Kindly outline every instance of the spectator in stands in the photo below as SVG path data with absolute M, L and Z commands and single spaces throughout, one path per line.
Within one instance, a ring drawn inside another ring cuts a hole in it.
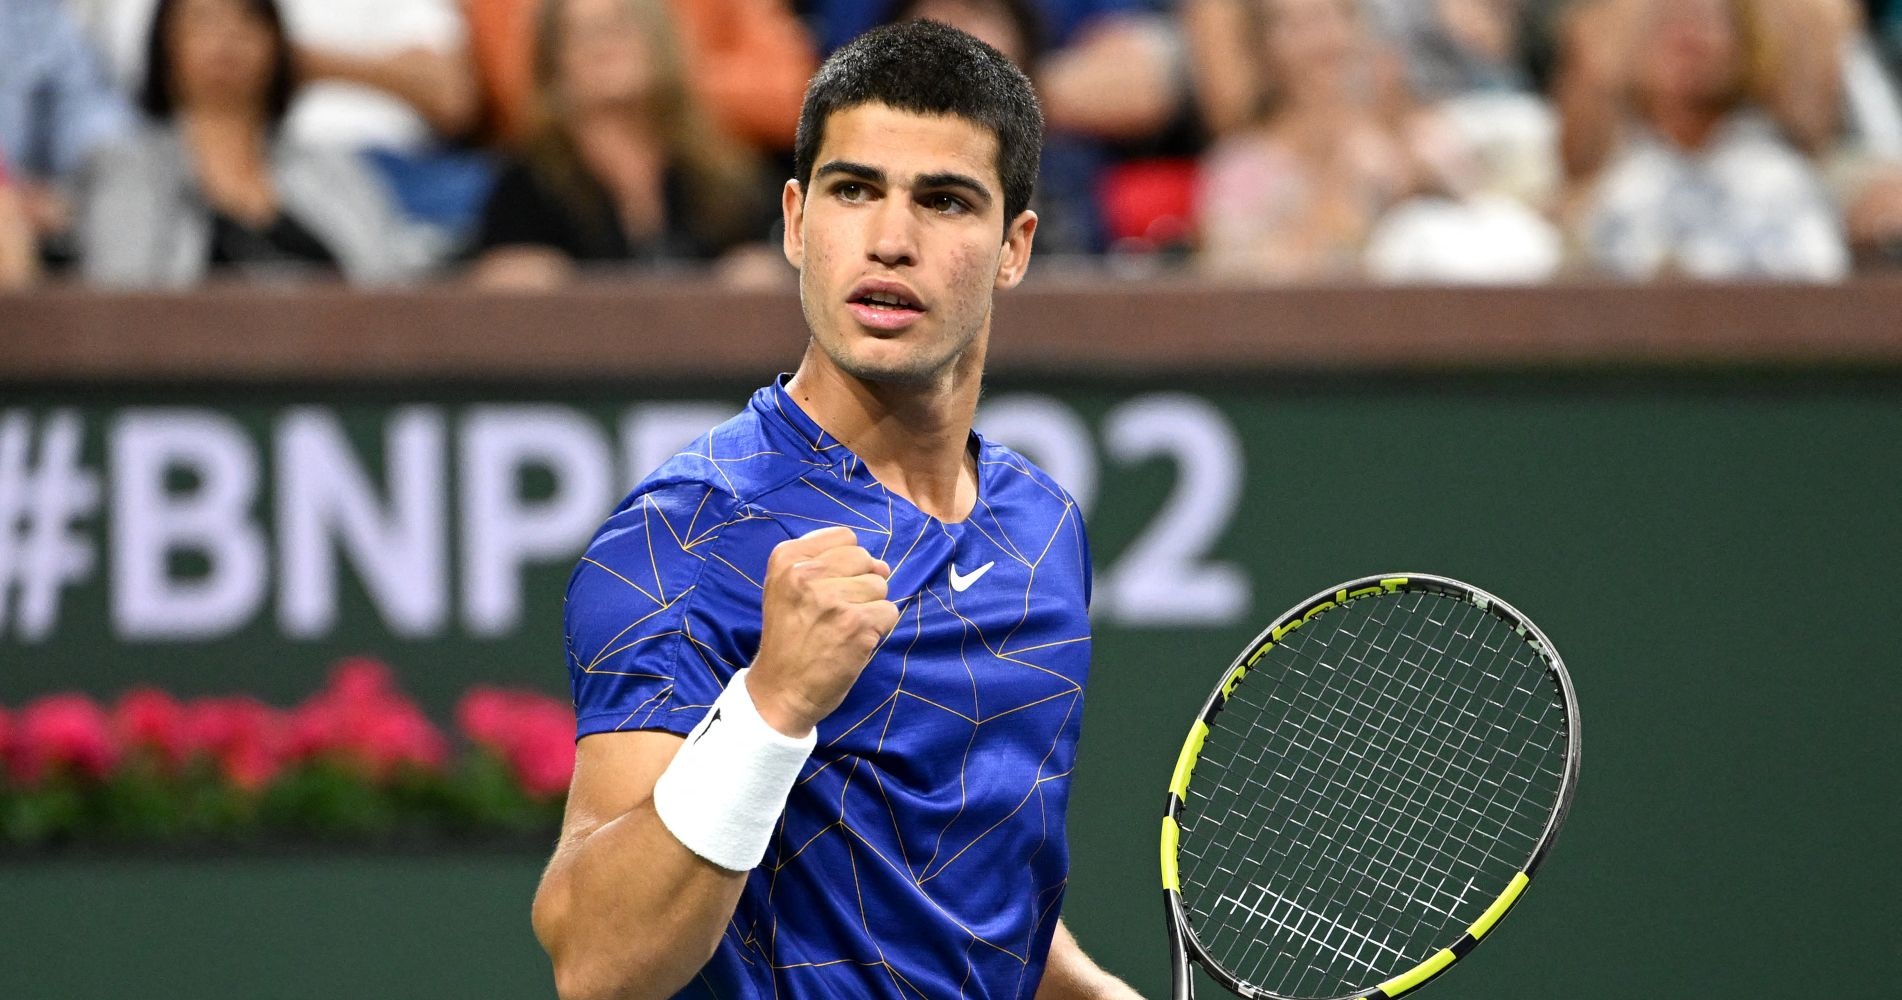
M 315 143 L 339 143 L 357 147 L 402 150 L 420 148 L 437 139 L 458 139 L 473 127 L 479 109 L 473 75 L 468 63 L 465 27 L 453 0 L 282 0 L 300 78 L 304 82 L 287 123 L 293 136 Z
M 466 230 L 492 178 L 488 159 L 456 144 L 472 134 L 481 108 L 466 45 L 466 30 L 455 0 L 277 0 L 293 49 L 292 66 L 300 82 L 286 125 L 289 137 L 305 145 L 342 148 L 365 156 L 409 215 L 457 236 Z M 143 80 L 146 32 L 156 0 L 75 0 L 84 4 L 90 26 L 104 49 L 112 53 L 122 80 Z
M 1831 193 L 1842 213 L 1853 257 L 1861 264 L 1870 268 L 1902 265 L 1902 88 L 1885 63 L 1878 34 L 1884 16 L 1902 16 L 1902 2 L 1871 5 L 1867 12 L 1844 0 L 1788 0 L 1779 8 L 1786 32 L 1823 41 L 1812 48 L 1829 44 L 1841 54 L 1842 131 L 1826 161 L 1826 176 Z
M 159 0 L 151 27 L 141 101 L 151 123 L 133 141 L 100 157 L 83 190 L 80 221 L 85 273 L 90 280 L 111 285 L 187 287 L 212 274 L 253 277 L 329 274 L 364 283 L 398 280 L 417 271 L 422 259 L 379 184 L 360 160 L 343 151 L 309 146 L 282 134 L 281 125 L 294 93 L 291 48 L 273 0 Z
M 536 34 L 534 129 L 524 154 L 506 168 L 489 200 L 480 229 L 474 273 L 479 282 L 510 287 L 548 287 L 573 276 L 576 264 L 655 263 L 673 260 L 711 260 L 751 242 L 747 255 L 759 255 L 778 205 L 766 196 L 763 176 L 741 147 L 723 140 L 702 110 L 690 84 L 665 0 L 547 0 Z
M 459 137 L 473 124 L 476 108 L 473 80 L 465 63 L 462 22 L 452 0 L 281 0 L 279 5 L 293 45 L 295 67 L 302 82 L 292 114 L 291 128 L 301 140 L 366 147 L 404 148 L 438 137 Z M 145 75 L 147 29 L 159 0 L 68 0 L 79 12 L 125 84 L 136 87 Z
M 39 278 L 39 261 L 33 230 L 23 202 L 5 167 L 4 159 L 0 159 L 0 293 L 20 290 L 33 284 Z
M 1359 275 L 1363 248 L 1383 212 L 1433 181 L 1401 111 L 1396 81 L 1383 76 L 1373 38 L 1355 0 L 1256 0 L 1249 32 L 1257 42 L 1252 76 L 1262 82 L 1256 109 L 1248 123 L 1217 143 L 1204 158 L 1197 210 L 1203 263 L 1212 274 L 1275 281 L 1298 281 Z
M 369 159 L 406 213 L 452 237 L 466 236 L 493 177 L 489 159 L 458 144 L 473 134 L 481 109 L 463 21 L 455 0 L 281 0 L 301 85 L 285 125 L 291 138 L 314 145 L 333 145 L 358 151 Z
M 1414 93 L 1422 100 L 1435 101 L 1477 91 L 1523 91 L 1530 88 L 1527 62 L 1520 38 L 1526 0 L 1364 0 L 1383 34 L 1392 39 L 1404 55 L 1408 79 Z
M 1576 193 L 1569 214 L 1583 260 L 1605 272 L 1636 279 L 1678 272 L 1701 278 L 1760 277 L 1827 280 L 1845 275 L 1849 261 L 1844 234 L 1814 158 L 1837 132 L 1839 40 L 1774 32 L 1756 0 L 1592 0 L 1575 10 L 1566 29 L 1559 87 L 1566 165 Z
M 115 89 L 81 31 L 58 0 L 3 0 L 0 4 L 0 159 L 11 164 L 11 199 L 33 231 L 36 241 L 53 249 L 72 224 L 68 184 L 96 152 L 128 135 L 134 122 L 129 105 Z
M 818 64 L 814 42 L 785 0 L 669 0 L 691 87 L 722 133 L 766 153 L 789 152 L 805 86 Z M 461 0 L 471 29 L 471 41 L 495 136 L 511 146 L 525 140 L 531 119 L 534 34 L 537 0 Z
M 1413 98 L 1431 103 L 1473 94 L 1526 93 L 1533 89 L 1521 35 L 1530 15 L 1525 8 L 1536 0 L 1360 0 L 1375 34 L 1389 43 L 1372 57 L 1385 63 L 1379 71 L 1405 79 Z M 1212 134 L 1221 135 L 1245 124 L 1256 110 L 1262 82 L 1256 79 L 1257 33 L 1251 0 L 1183 0 L 1183 21 L 1195 58 L 1191 61 L 1197 104 Z
M 1562 183 L 1558 158 L 1556 113 L 1544 95 L 1534 88 L 1528 52 L 1538 0 L 1377 0 L 1389 24 L 1387 30 L 1404 56 L 1410 87 L 1418 99 L 1432 106 L 1474 156 L 1475 188 L 1518 201 L 1543 213 L 1555 212 Z
M 1047 49 L 1033 72 L 1049 129 L 1122 142 L 1146 139 L 1167 124 L 1185 95 L 1183 55 L 1168 0 L 1031 0 Z M 897 19 L 905 0 L 812 0 L 808 12 L 824 54 L 873 27 Z

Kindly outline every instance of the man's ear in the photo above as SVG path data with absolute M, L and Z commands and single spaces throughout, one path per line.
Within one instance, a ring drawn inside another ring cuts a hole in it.
M 1039 220 L 1035 212 L 1025 209 L 1012 221 L 1005 233 L 1004 252 L 1000 260 L 995 285 L 999 289 L 1013 288 L 1023 280 L 1029 264 L 1035 231 Z
M 803 191 L 799 182 L 789 178 L 782 190 L 782 215 L 784 223 L 783 251 L 787 260 L 797 269 L 803 268 L 803 240 L 801 227 L 804 209 Z

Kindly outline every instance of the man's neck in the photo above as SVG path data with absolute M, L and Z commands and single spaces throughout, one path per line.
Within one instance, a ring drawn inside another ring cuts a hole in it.
M 968 446 L 979 390 L 981 358 L 961 359 L 939 385 L 909 386 L 862 381 L 838 369 L 812 344 L 786 389 L 819 426 L 854 453 L 881 484 L 933 517 L 953 523 L 966 519 L 977 501 L 977 466 Z

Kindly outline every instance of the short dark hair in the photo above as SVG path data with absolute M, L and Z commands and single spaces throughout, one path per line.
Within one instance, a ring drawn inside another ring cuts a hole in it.
M 966 33 L 926 19 L 874 28 L 832 53 L 808 85 L 797 128 L 793 168 L 803 191 L 809 184 L 828 118 L 834 113 L 873 102 L 916 114 L 958 116 L 989 129 L 998 139 L 997 167 L 1002 184 L 1006 226 L 1028 207 L 1037 174 L 1043 135 L 1043 115 L 1029 80 L 998 51 Z
M 181 0 L 159 0 L 153 14 L 147 41 L 146 71 L 139 96 L 140 106 L 153 120 L 169 122 L 176 110 L 177 100 L 173 90 L 173 68 L 166 28 Z M 295 84 L 290 43 L 281 14 L 274 0 L 236 0 L 247 12 L 263 21 L 272 36 L 274 53 L 265 106 L 267 121 L 272 127 L 279 125 L 287 114 Z

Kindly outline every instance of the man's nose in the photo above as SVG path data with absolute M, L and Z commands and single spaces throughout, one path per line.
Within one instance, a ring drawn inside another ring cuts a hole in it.
M 869 238 L 868 257 L 887 267 L 895 267 L 917 264 L 917 240 L 916 221 L 908 200 L 899 198 L 887 198 L 878 203 Z

